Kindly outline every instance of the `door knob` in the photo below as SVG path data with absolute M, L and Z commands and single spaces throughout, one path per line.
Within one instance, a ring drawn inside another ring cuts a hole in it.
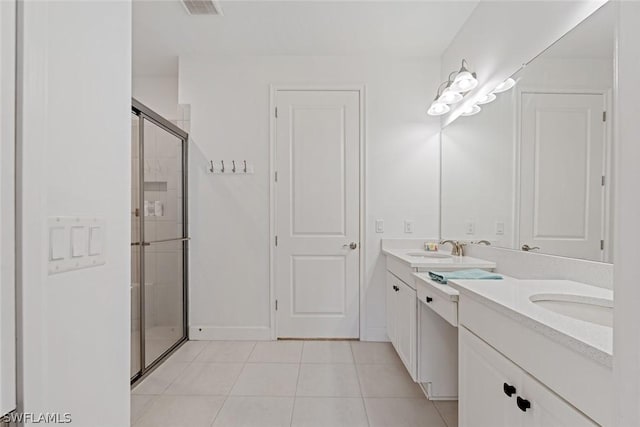
M 541 249 L 538 247 L 532 247 L 527 244 L 525 244 L 520 248 L 524 251 L 529 251 Z
M 343 248 L 349 248 L 349 249 L 353 250 L 357 249 L 357 243 L 355 242 L 351 242 L 351 243 L 343 245 Z

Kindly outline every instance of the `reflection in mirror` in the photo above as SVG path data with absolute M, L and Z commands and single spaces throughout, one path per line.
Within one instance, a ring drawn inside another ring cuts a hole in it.
M 512 76 L 517 83 L 511 90 L 496 94 L 495 100 L 482 106 L 482 111 L 475 116 L 459 118 L 442 131 L 442 147 L 441 236 L 446 239 L 473 240 L 487 239 L 495 246 L 598 261 L 613 262 L 612 221 L 612 149 L 611 112 L 614 69 L 615 4 L 608 3 Z

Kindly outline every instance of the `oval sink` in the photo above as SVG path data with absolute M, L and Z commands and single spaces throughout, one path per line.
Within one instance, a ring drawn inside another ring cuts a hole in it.
M 541 307 L 559 314 L 579 320 L 597 324 L 602 326 L 613 327 L 613 301 L 608 299 L 582 296 L 578 295 L 552 294 L 537 294 L 530 297 L 531 302 Z
M 423 251 L 421 252 L 409 252 L 408 255 L 413 257 L 434 258 L 441 258 L 439 259 L 447 258 L 451 258 L 451 255 L 439 253 L 437 252 L 431 252 Z

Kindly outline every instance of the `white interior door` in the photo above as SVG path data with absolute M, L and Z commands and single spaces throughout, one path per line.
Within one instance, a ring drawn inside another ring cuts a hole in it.
M 603 185 L 606 130 L 603 115 L 605 100 L 603 94 L 579 94 L 523 93 L 521 100 L 521 187 L 520 246 L 539 247 L 542 253 L 596 260 L 602 260 L 601 241 L 603 237 L 604 193 Z
M 283 338 L 359 338 L 359 244 L 360 110 L 359 91 L 289 90 L 277 90 L 276 95 L 277 114 L 276 123 L 276 222 L 277 244 L 275 249 L 277 313 L 277 336 Z

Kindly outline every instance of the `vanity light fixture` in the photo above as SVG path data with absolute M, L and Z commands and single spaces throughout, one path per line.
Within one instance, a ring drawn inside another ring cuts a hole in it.
M 479 113 L 481 111 L 481 107 L 478 105 L 474 104 L 464 109 L 462 113 L 461 112 L 461 116 L 472 116 Z
M 453 75 L 457 73 L 455 72 L 450 73 L 447 81 L 442 83 L 441 84 L 438 89 L 439 93 L 443 85 L 446 85 L 439 96 L 437 101 L 447 104 L 452 104 L 460 102 L 463 98 L 463 96 L 460 92 L 456 91 L 451 88 L 453 81 L 451 80 Z
M 456 76 L 450 89 L 459 92 L 467 92 L 475 88 L 478 84 L 478 82 L 476 74 L 471 72 L 467 68 L 468 64 L 464 58 L 462 61 L 461 67 Z
M 514 87 L 516 83 L 516 81 L 512 78 L 508 78 L 503 82 L 498 85 L 493 91 L 494 94 L 504 92 Z
M 439 116 L 445 114 L 450 111 L 450 106 L 445 103 L 441 102 L 437 97 L 432 103 L 430 107 L 427 112 L 428 115 L 435 116 Z
M 478 83 L 475 73 L 471 73 L 467 68 L 468 64 L 464 59 L 460 70 L 450 73 L 448 80 L 439 85 L 436 96 L 429 108 L 427 113 L 432 116 L 439 116 L 448 113 L 451 109 L 450 105 L 460 102 L 464 96 L 463 94 L 476 87 Z
M 447 86 L 442 93 L 438 99 L 438 101 L 447 104 L 454 104 L 462 100 L 463 96 L 458 92 L 454 91 L 448 86 Z
M 493 93 L 488 93 L 488 94 L 481 98 L 477 101 L 477 104 L 482 105 L 487 104 L 493 101 L 497 98 L 495 94 Z

